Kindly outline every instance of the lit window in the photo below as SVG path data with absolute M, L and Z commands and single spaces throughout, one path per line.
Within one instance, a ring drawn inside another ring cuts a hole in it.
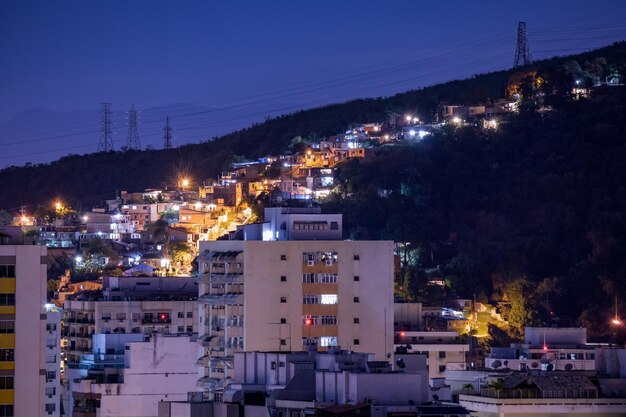
M 321 294 L 321 304 L 337 304 L 338 300 L 338 298 L 337 294 Z
M 337 337 L 332 337 L 322 336 L 324 337 L 320 337 L 320 346 L 324 347 L 337 346 L 338 346 L 337 339 Z

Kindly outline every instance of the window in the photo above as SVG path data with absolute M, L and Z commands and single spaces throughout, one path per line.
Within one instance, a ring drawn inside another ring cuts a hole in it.
M 353 280 L 356 282 L 360 281 L 360 276 L 355 276 L 354 275 Z
M 11 333 L 9 334 L 15 333 L 15 321 L 13 320 L 1 320 L 0 323 L 0 334 L 4 334 Z
M 359 318 L 356 318 L 356 316 L 353 320 L 354 325 L 355 324 L 359 324 L 360 322 Z
M 54 387 L 47 387 L 46 386 L 45 393 L 48 396 L 52 396 L 56 394 L 56 388 Z
M 330 229 L 333 230 L 338 230 L 338 222 L 335 221 L 331 221 L 331 224 Z
M 13 293 L 0 293 L 0 306 L 14 306 L 15 304 L 15 294 Z
M 14 349 L 0 349 L 0 362 L 9 361 L 14 361 Z
M 446 369 L 446 365 L 440 365 L 439 368 L 439 373 L 444 373 Z
M 303 325 L 307 326 L 318 325 L 319 323 L 319 316 L 313 315 L 307 315 L 303 316 Z
M 193 326 L 186 326 L 187 333 L 192 333 L 193 331 Z
M 10 404 L 6 405 L 0 405 L 0 417 L 13 417 L 14 415 L 14 406 Z
M 281 276 L 280 279 L 281 282 L 285 282 L 287 281 L 287 277 L 285 276 Z
M 359 303 L 360 301 L 359 297 L 353 297 L 353 302 L 355 303 Z
M 168 312 L 158 312 L 157 316 L 158 320 L 158 322 L 163 323 L 168 323 L 171 321 L 170 318 L 170 313 Z
M 304 294 L 303 297 L 303 304 L 318 304 L 319 302 L 319 295 L 317 294 Z
M 277 362 L 273 361 L 271 363 L 271 369 L 274 370 L 277 368 L 276 363 Z
M 56 331 L 57 329 L 56 323 L 47 323 L 46 326 L 46 331 L 52 332 L 50 331 Z M 0 322 L 0 333 L 2 333 L 2 322 Z M 12 333 L 14 332 L 10 332 L 8 333 Z
M 285 297 L 280 297 L 280 301 L 281 303 L 285 303 L 287 302 L 287 298 Z
M 324 347 L 337 346 L 338 346 L 337 339 L 337 337 L 332 337 L 322 336 L 324 337 L 320 337 L 320 346 Z
M 360 260 L 360 256 L 357 254 L 356 253 L 353 257 L 354 260 Z
M 14 376 L 10 375 L 12 376 L 0 376 L 0 390 L 5 389 L 14 389 Z
M 183 312 L 178 312 L 177 315 L 178 318 L 183 318 L 185 317 L 185 313 Z
M 47 381 L 51 381 L 56 379 L 56 371 L 47 371 L 46 374 L 46 379 Z
M 321 324 L 324 325 L 336 325 L 337 323 L 337 316 L 327 315 L 322 315 L 321 318 Z
M 283 254 L 284 255 L 281 255 L 280 259 L 282 260 L 280 261 L 285 261 L 287 260 L 287 256 Z
M 187 312 L 186 315 L 187 318 L 193 318 L 193 312 Z
M 126 320 L 126 313 L 116 313 L 116 319 L 121 320 Z
M 321 294 L 321 304 L 337 304 L 338 302 L 338 298 L 337 294 Z
M 184 326 L 178 326 L 178 330 L 177 328 L 178 333 L 183 333 L 184 331 Z
M 353 345 L 360 345 L 360 340 L 358 339 L 353 339 Z
M 280 345 L 282 346 L 286 346 L 287 342 L 286 339 L 280 339 Z
M 442 359 L 445 358 L 446 358 L 446 352 L 444 351 L 440 351 L 438 355 L 438 357 Z
M 109 313 L 103 313 L 101 317 L 103 321 L 104 320 L 110 320 L 111 318 L 111 314 Z
M 15 265 L 0 265 L 0 278 L 15 278 Z
M 131 313 L 131 319 L 134 321 L 138 321 L 140 318 L 140 313 Z
M 49 403 L 45 404 L 45 411 L 50 414 L 54 413 L 56 409 L 56 405 L 53 403 Z
M 281 318 L 280 321 L 281 324 L 285 324 L 287 323 L 287 319 L 285 318 Z

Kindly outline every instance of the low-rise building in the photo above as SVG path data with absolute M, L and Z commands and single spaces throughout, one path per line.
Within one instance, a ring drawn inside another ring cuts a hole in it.
M 66 371 L 70 398 L 68 402 L 69 414 L 78 417 L 88 416 L 109 417 L 129 416 L 136 417 L 157 417 L 159 404 L 163 401 L 181 401 L 187 399 L 188 392 L 194 390 L 196 379 L 195 359 L 197 348 L 194 337 L 187 335 L 154 334 L 147 335 L 117 335 L 107 334 L 95 335 L 92 353 L 82 357 L 79 363 L 71 364 Z

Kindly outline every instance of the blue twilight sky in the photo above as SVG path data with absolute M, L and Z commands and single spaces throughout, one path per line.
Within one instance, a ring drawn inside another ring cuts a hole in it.
M 99 102 L 113 102 L 117 149 L 126 141 L 125 113 L 132 103 L 143 112 L 139 128 L 142 146 L 161 147 L 164 116 L 170 116 L 178 145 L 207 139 L 273 115 L 352 98 L 386 95 L 473 74 L 510 67 L 513 61 L 517 21 L 527 21 L 529 45 L 534 58 L 573 53 L 626 39 L 626 2 L 622 0 L 459 1 L 336 1 L 198 1 L 120 0 L 96 1 L 3 0 L 0 4 L 0 168 L 31 162 L 47 162 L 69 153 L 95 152 L 99 135 Z

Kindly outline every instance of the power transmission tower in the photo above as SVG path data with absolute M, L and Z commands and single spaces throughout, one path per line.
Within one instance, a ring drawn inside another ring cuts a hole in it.
M 166 123 L 163 129 L 164 133 L 164 149 L 171 149 L 172 147 L 172 129 L 169 122 L 169 117 L 166 117 Z
M 112 118 L 111 103 L 101 103 L 101 136 L 100 141 L 98 147 L 98 151 L 105 151 L 105 152 L 113 150 L 112 131 L 111 126 L 112 122 Z
M 517 39 L 517 43 L 514 62 L 513 68 L 528 65 L 531 63 L 530 51 L 528 45 L 526 29 L 526 22 L 518 22 Z
M 139 150 L 141 149 L 137 125 L 138 119 L 137 113 L 138 113 L 133 104 L 129 112 L 128 123 L 128 133 L 126 145 L 126 149 L 134 149 Z

